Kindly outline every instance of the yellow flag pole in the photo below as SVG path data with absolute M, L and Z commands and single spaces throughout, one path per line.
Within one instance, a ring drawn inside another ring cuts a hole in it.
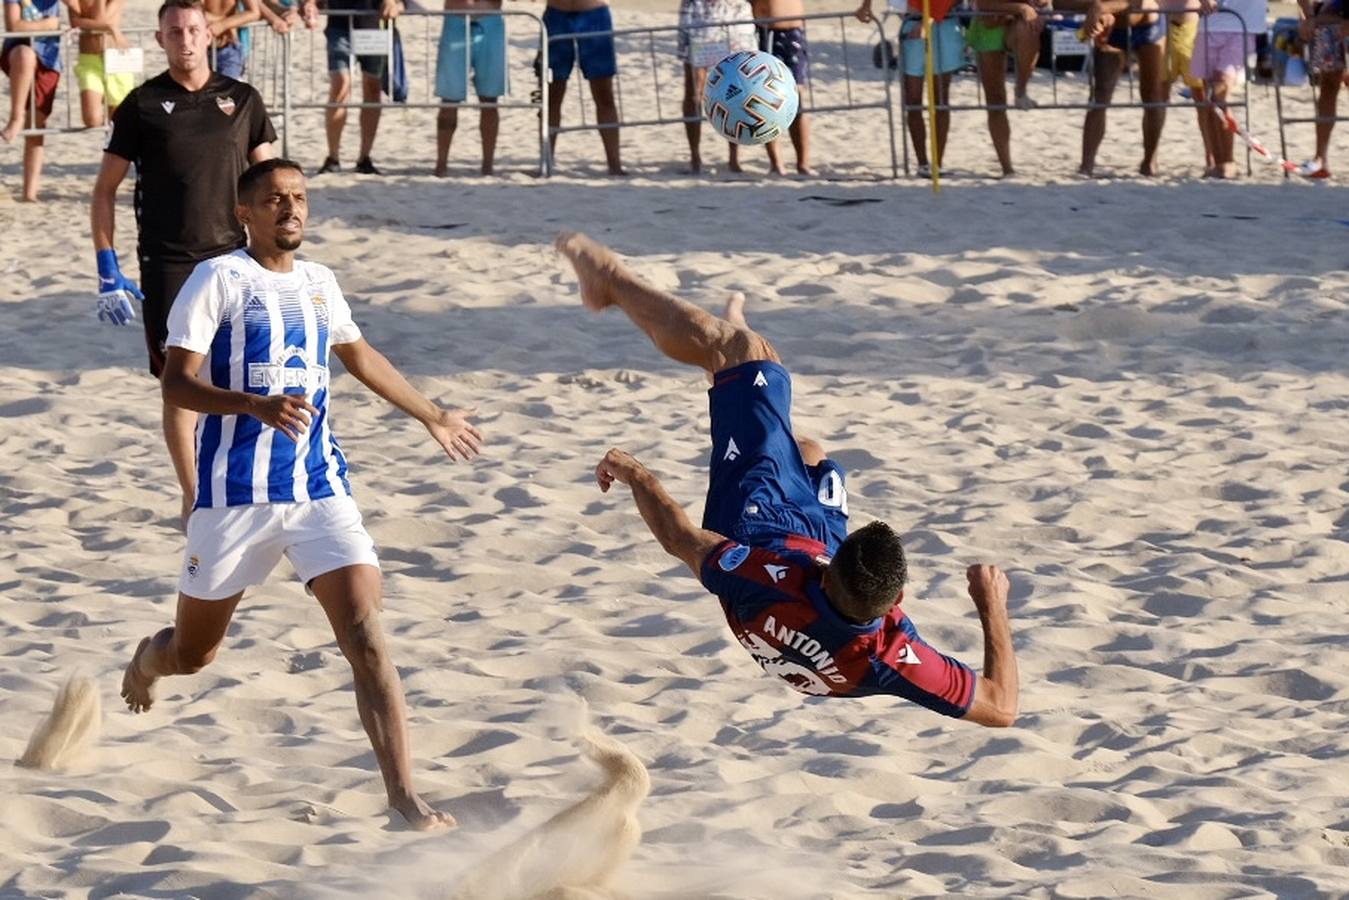
M 940 179 L 938 159 L 938 141 L 935 81 L 933 68 L 933 48 L 934 40 L 930 4 L 931 0 L 923 0 L 923 29 L 926 37 L 925 48 L 925 83 L 928 102 L 930 146 L 930 170 L 934 195 L 940 194 Z

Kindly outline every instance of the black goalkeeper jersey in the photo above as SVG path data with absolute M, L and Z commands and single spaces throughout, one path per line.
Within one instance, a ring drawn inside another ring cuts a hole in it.
M 111 138 L 104 149 L 136 165 L 134 202 L 139 232 L 139 249 L 142 259 L 158 262 L 194 262 L 232 251 L 245 244 L 245 234 L 234 214 L 237 178 L 248 166 L 249 153 L 259 145 L 277 139 L 261 97 L 252 86 L 215 73 L 200 91 L 188 91 L 166 72 L 133 89 L 115 113 Z

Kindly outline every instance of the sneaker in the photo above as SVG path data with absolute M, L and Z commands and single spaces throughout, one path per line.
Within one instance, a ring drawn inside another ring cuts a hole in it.
M 916 177 L 922 179 L 929 179 L 931 176 L 931 168 L 929 164 L 921 164 L 916 167 Z
M 341 163 L 335 158 L 327 156 L 316 174 L 318 175 L 341 171 Z
M 375 166 L 369 157 L 365 157 L 357 160 L 354 171 L 360 174 L 367 174 L 378 175 L 382 174 Z
M 1309 179 L 1326 179 L 1330 178 L 1330 172 L 1326 168 L 1320 158 L 1314 158 L 1304 162 L 1296 168 L 1296 174 Z

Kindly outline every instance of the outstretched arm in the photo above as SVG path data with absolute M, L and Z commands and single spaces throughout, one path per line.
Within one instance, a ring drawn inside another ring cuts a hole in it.
M 1009 582 L 1005 574 L 994 565 L 973 565 L 967 569 L 969 592 L 979 614 L 984 637 L 985 659 L 983 676 L 977 681 L 974 700 L 964 718 L 975 723 L 992 727 L 1007 727 L 1013 724 L 1018 710 L 1018 672 L 1011 636 L 1007 605 Z
M 457 456 L 467 461 L 479 453 L 481 448 L 481 434 L 467 419 L 475 410 L 443 410 L 413 387 L 388 359 L 366 342 L 363 337 L 353 342 L 335 344 L 332 349 L 348 371 L 375 393 L 424 425 L 453 461 Z
M 650 530 L 666 552 L 684 562 L 698 578 L 704 559 L 725 539 L 721 534 L 694 526 L 682 508 L 674 501 L 655 476 L 630 454 L 617 448 L 609 450 L 596 469 L 596 478 L 601 490 L 607 492 L 615 481 L 630 486 L 639 511 Z

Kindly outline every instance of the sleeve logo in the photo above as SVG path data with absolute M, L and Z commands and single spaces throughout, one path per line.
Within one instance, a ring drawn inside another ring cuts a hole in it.
M 744 545 L 736 544 L 729 548 L 719 557 L 718 564 L 723 571 L 730 572 L 736 569 L 748 558 L 752 548 Z

